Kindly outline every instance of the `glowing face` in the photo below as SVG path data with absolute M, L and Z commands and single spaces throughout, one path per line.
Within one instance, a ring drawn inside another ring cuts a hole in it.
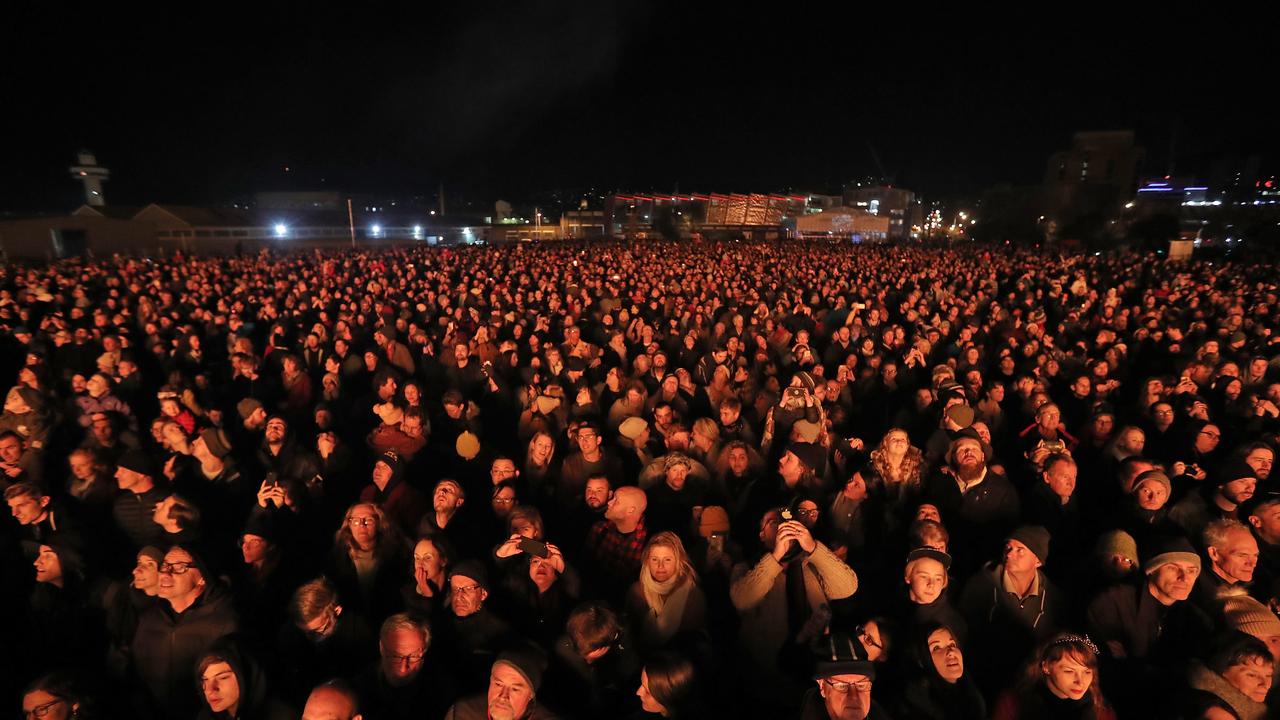
M 1161 566 L 1148 576 L 1149 583 L 1154 596 L 1164 604 L 1168 605 L 1188 598 L 1201 571 L 1199 566 L 1193 563 L 1177 561 L 1167 563 Z
M 231 712 L 234 717 L 234 710 L 238 705 L 240 697 L 240 690 L 237 676 L 229 664 L 225 662 L 216 662 L 210 664 L 201 675 L 200 681 L 203 694 L 211 710 L 215 713 Z
M 905 580 L 908 586 L 908 591 L 911 601 L 918 604 L 926 605 L 936 601 L 948 584 L 948 576 L 942 563 L 932 558 L 921 558 L 914 561 L 906 573 Z
M 149 595 L 155 595 L 159 585 L 159 567 L 155 560 L 147 556 L 139 555 L 135 567 L 132 572 L 132 587 L 142 591 Z
M 1089 690 L 1093 681 L 1094 671 L 1089 667 L 1074 657 L 1072 653 L 1066 653 L 1056 661 L 1042 664 L 1042 672 L 1047 686 L 1054 695 L 1060 698 L 1074 700 L 1080 700 Z
M 1042 564 L 1036 555 L 1023 543 L 1017 540 L 1010 539 L 1005 542 L 1004 560 L 1006 572 L 1025 574 L 1035 571 Z
M 1134 493 L 1139 507 L 1145 510 L 1154 511 L 1161 509 L 1167 503 L 1169 492 L 1163 484 L 1153 480 L 1143 480 L 1135 489 Z
M 963 657 L 957 642 L 951 631 L 944 628 L 940 628 L 931 633 L 927 640 L 927 646 L 935 669 L 940 677 L 948 683 L 956 683 L 962 676 L 964 671 Z
M 1264 703 L 1272 684 L 1272 663 L 1263 658 L 1254 656 L 1246 658 L 1241 662 L 1228 668 L 1222 676 L 1235 688 L 1256 702 Z
M 480 611 L 487 596 L 487 591 L 473 579 L 460 575 L 455 575 L 449 578 L 450 592 L 450 605 L 455 615 L 460 618 L 467 617 Z
M 675 551 L 671 548 L 663 545 L 655 545 L 650 550 L 647 565 L 651 578 L 660 583 L 665 582 L 674 577 L 678 570 L 678 562 Z

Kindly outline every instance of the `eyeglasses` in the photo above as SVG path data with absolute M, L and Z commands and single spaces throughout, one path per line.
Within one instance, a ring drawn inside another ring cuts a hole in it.
M 193 562 L 178 562 L 174 563 L 164 562 L 159 565 L 159 572 L 164 574 L 179 575 L 183 575 L 191 569 Z
M 305 633 L 312 638 L 323 638 L 329 635 L 337 621 L 337 613 L 332 607 L 325 611 L 325 622 L 318 628 L 304 628 Z
M 492 502 L 495 504 L 504 505 L 510 505 L 516 502 L 515 498 L 494 497 Z
M 881 642 L 877 642 L 873 636 L 868 631 L 865 626 L 859 626 L 855 628 L 855 633 L 864 644 L 882 651 L 884 647 Z
M 820 512 L 816 509 L 808 509 L 800 508 L 795 511 L 795 514 L 804 517 L 808 518 L 813 517 L 817 517 Z
M 377 526 L 377 518 L 369 517 L 353 518 L 348 518 L 347 522 L 349 525 L 362 527 L 373 526 Z
M 482 590 L 482 587 L 478 585 L 474 585 L 470 586 L 452 586 L 452 591 L 459 594 L 472 594 Z
M 405 664 L 416 664 L 424 658 L 425 652 L 420 652 L 406 655 L 392 654 L 385 655 L 386 659 L 398 665 Z
M 1221 435 L 1218 433 L 1205 431 L 1201 430 L 1199 434 L 1210 438 L 1211 439 L 1220 439 Z
M 67 701 L 61 698 L 55 698 L 54 700 L 35 707 L 30 710 L 24 710 L 21 716 L 25 719 L 34 718 L 44 718 L 58 705 Z
M 869 692 L 872 688 L 872 682 L 868 680 L 854 683 L 841 682 L 824 679 L 824 681 L 830 689 L 838 693 L 846 694 L 852 691 L 863 692 Z

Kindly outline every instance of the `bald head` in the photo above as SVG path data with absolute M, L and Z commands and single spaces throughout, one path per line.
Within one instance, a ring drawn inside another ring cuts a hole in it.
M 634 507 L 637 514 L 643 514 L 647 507 L 647 497 L 644 491 L 638 487 L 628 486 L 624 486 L 619 488 L 615 493 L 618 504 L 623 507 Z
M 339 682 L 329 682 L 316 687 L 309 696 L 302 714 L 302 720 L 362 720 L 362 716 L 358 711 L 355 692 Z

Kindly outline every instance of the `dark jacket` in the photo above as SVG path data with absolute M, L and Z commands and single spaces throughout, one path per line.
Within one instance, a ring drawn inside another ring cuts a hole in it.
M 802 703 L 800 715 L 800 720 L 833 720 L 827 711 L 824 700 L 817 687 L 812 687 L 805 693 Z M 891 716 L 872 698 L 870 711 L 866 716 L 866 720 L 891 720 Z
M 450 707 L 445 716 L 446 720 L 489 720 L 487 698 L 483 693 L 460 700 Z M 558 716 L 537 703 L 535 699 L 524 715 L 515 720 L 555 720 Z
M 158 717 L 187 720 L 195 715 L 198 698 L 192 689 L 195 682 L 195 665 L 199 657 L 217 639 L 238 629 L 238 624 L 229 594 L 220 586 L 211 581 L 194 605 L 180 614 L 175 613 L 167 602 L 158 603 L 146 609 L 140 617 L 132 646 L 134 669 Z
M 208 653 L 215 653 L 227 662 L 236 676 L 240 697 L 235 715 L 224 712 L 213 712 L 204 699 L 200 677 L 196 677 L 193 691 L 202 701 L 202 707 L 196 720 L 291 720 L 299 715 L 270 692 L 266 675 L 259 663 L 243 649 L 243 642 L 234 636 L 227 636 L 215 642 L 209 649 Z

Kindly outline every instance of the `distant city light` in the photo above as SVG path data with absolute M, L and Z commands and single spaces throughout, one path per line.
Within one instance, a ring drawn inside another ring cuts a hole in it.
M 286 225 L 282 223 L 278 223 L 274 225 L 274 230 L 276 237 L 285 237 L 288 233 L 288 229 Z

